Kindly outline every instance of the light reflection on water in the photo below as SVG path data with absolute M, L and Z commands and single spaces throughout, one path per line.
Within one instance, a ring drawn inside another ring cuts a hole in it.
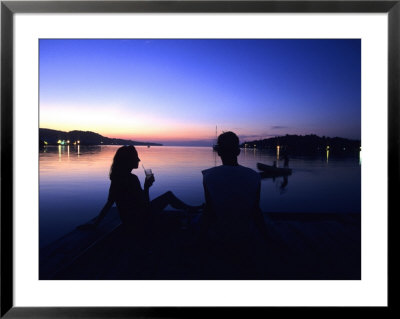
M 81 146 L 49 146 L 40 152 L 40 246 L 47 244 L 70 231 L 78 225 L 87 221 L 99 212 L 106 200 L 109 186 L 108 172 L 115 152 L 118 146 Z M 335 158 L 327 151 L 326 156 L 302 157 L 291 157 L 289 164 L 293 171 L 286 181 L 283 177 L 273 179 L 263 179 L 260 204 L 263 211 L 274 212 L 361 212 L 361 157 Z M 150 191 L 150 197 L 154 198 L 171 189 L 177 196 L 189 204 L 198 205 L 204 201 L 201 170 L 221 164 L 220 158 L 211 148 L 199 147 L 142 147 L 137 147 L 143 166 L 152 169 L 156 180 Z M 239 156 L 239 164 L 256 169 L 257 162 L 271 164 L 277 160 L 277 166 L 283 166 L 282 155 L 279 161 L 279 152 L 270 152 L 253 149 L 244 149 Z M 141 168 L 133 171 L 139 178 L 143 186 L 144 172 Z

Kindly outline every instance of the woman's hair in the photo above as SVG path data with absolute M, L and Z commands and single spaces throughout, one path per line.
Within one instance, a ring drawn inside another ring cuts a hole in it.
M 121 146 L 116 152 L 113 159 L 113 162 L 110 168 L 109 176 L 111 180 L 115 177 L 119 175 L 124 175 L 122 174 L 130 173 L 132 162 L 133 161 L 137 159 L 138 159 L 138 155 L 137 151 L 134 146 Z

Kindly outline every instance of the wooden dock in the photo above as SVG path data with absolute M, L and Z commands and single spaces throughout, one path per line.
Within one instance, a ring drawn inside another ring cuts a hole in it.
M 85 253 L 94 245 L 111 234 L 121 224 L 117 210 L 114 206 L 110 211 L 96 229 L 88 230 L 83 230 L 75 229 L 52 243 L 40 249 L 39 254 L 39 279 L 51 279 L 59 272 L 70 266 L 77 258 Z
M 265 213 L 265 220 L 271 237 L 269 242 L 256 244 L 243 254 L 233 247 L 232 252 L 222 251 L 215 247 L 199 248 L 190 226 L 184 230 L 182 226 L 182 215 L 176 212 L 164 212 L 162 222 L 163 230 L 150 234 L 145 242 L 126 235 L 121 227 L 116 209 L 114 208 L 96 230 L 75 230 L 40 250 L 39 279 L 44 280 L 157 280 L 244 279 L 273 279 L 277 280 L 310 279 L 345 279 L 357 280 L 361 279 L 361 214 L 335 214 Z M 192 222 L 197 216 L 191 216 L 188 223 Z

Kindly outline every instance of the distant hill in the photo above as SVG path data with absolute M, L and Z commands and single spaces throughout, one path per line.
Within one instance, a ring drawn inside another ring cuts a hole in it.
M 361 145 L 361 141 L 357 140 L 353 140 L 337 137 L 332 138 L 323 136 L 322 137 L 312 134 L 310 135 L 288 135 L 265 139 L 261 140 L 247 141 L 241 144 L 242 149 L 243 148 L 276 149 L 279 145 L 281 150 L 292 154 L 313 153 L 320 151 L 325 151 L 329 148 L 330 153 L 340 153 L 359 152 Z
M 70 144 L 78 143 L 81 145 L 143 145 L 158 146 L 162 146 L 162 144 L 146 142 L 141 142 L 129 140 L 112 138 L 105 137 L 97 133 L 89 131 L 80 131 L 76 130 L 68 132 L 61 131 L 43 128 L 39 128 L 39 137 L 40 145 L 44 145 L 46 143 L 49 145 L 57 145 L 59 141 L 66 143 L 70 140 Z

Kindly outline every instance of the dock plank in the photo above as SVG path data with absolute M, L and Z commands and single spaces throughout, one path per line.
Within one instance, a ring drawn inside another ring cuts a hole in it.
M 182 215 L 175 212 L 165 212 L 162 223 L 166 231 L 156 234 L 149 234 L 150 242 L 142 242 L 136 238 L 127 236 L 119 225 L 119 219 L 111 228 L 112 223 L 106 222 L 97 235 L 73 231 L 46 250 L 46 259 L 40 260 L 50 265 L 41 263 L 43 278 L 63 280 L 74 279 L 99 280 L 142 280 L 149 279 L 160 280 L 165 279 L 174 280 L 185 279 L 189 280 L 204 279 L 273 279 L 277 280 L 296 279 L 361 279 L 361 228 L 360 216 L 350 216 L 314 214 L 293 214 L 287 215 L 265 214 L 267 227 L 271 232 L 271 241 L 265 247 L 261 245 L 257 254 L 257 274 L 240 272 L 238 260 L 233 259 L 229 261 L 220 259 L 218 254 L 200 254 L 193 246 L 193 233 L 190 228 L 185 230 L 180 227 Z M 73 248 L 77 243 L 80 248 Z M 63 252 L 56 252 L 59 248 Z
M 44 280 L 53 278 L 57 272 L 69 266 L 77 258 L 92 246 L 110 233 L 120 225 L 120 221 L 117 208 L 113 207 L 96 229 L 86 230 L 75 229 L 52 243 L 40 249 L 39 254 L 39 279 Z

